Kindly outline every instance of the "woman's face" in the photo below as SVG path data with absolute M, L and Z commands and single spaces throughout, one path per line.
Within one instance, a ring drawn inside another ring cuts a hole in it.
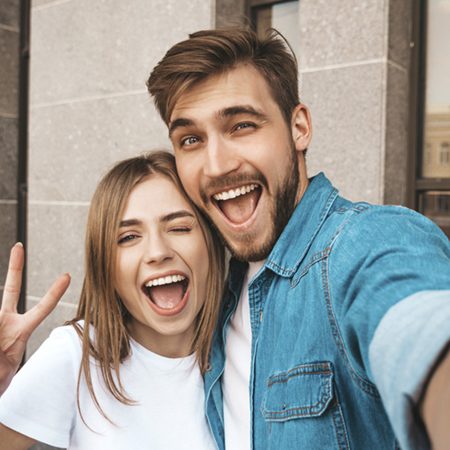
M 170 180 L 164 176 L 156 174 L 148 176 L 133 189 L 129 195 L 119 227 L 117 242 L 116 270 L 114 282 L 114 287 L 131 315 L 130 333 L 138 342 L 153 351 L 162 355 L 172 357 L 187 356 L 190 352 L 190 346 L 194 328 L 194 321 L 205 301 L 207 276 L 209 261 L 205 240 L 194 210 Z

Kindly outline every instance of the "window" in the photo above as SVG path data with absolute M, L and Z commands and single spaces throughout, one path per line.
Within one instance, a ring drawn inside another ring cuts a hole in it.
M 450 162 L 450 147 L 448 142 L 445 142 L 441 144 L 440 149 L 440 154 L 439 161 L 441 166 L 449 166 Z
M 283 34 L 290 44 L 295 54 L 298 55 L 299 45 L 299 1 L 280 1 L 250 0 L 249 3 L 251 20 L 256 31 L 259 35 L 264 35 L 267 29 L 271 28 L 275 28 Z
M 450 238 L 450 73 L 450 0 L 427 0 L 422 2 L 416 2 L 416 16 L 414 40 L 413 69 L 417 78 L 412 88 L 416 91 L 413 98 L 414 118 L 411 125 L 413 146 L 416 145 L 417 155 L 412 156 L 412 206 L 435 221 Z

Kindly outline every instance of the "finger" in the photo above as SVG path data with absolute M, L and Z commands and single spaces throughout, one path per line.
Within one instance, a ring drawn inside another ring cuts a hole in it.
M 17 308 L 17 304 L 19 299 L 22 280 L 22 274 L 24 262 L 24 249 L 22 243 L 16 243 L 11 249 L 8 269 L 3 292 L 2 303 L 2 310 L 6 312 L 15 312 Z
M 26 319 L 26 328 L 25 333 L 29 335 L 53 310 L 69 286 L 71 278 L 69 274 L 64 274 L 56 280 L 38 304 L 25 313 Z

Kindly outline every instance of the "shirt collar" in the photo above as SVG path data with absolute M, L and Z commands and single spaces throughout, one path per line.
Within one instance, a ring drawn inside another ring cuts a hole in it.
M 286 277 L 290 277 L 295 273 L 319 230 L 338 194 L 338 191 L 331 184 L 324 174 L 320 173 L 311 179 L 310 183 L 299 203 L 295 209 L 287 225 L 280 236 L 266 261 L 266 266 L 279 275 Z
M 266 261 L 265 266 L 277 274 L 284 277 L 290 277 L 294 274 L 319 230 L 337 196 L 338 192 L 322 172 L 311 179 L 308 187 L 299 203 L 296 207 L 287 225 L 280 236 Z M 231 258 L 229 274 L 229 286 L 237 299 L 248 267 L 248 263 Z

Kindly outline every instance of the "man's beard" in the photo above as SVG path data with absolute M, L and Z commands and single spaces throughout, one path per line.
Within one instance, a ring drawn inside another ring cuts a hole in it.
M 241 252 L 233 249 L 227 244 L 233 256 L 239 260 L 251 262 L 259 261 L 267 258 L 284 229 L 289 221 L 296 206 L 296 200 L 299 183 L 298 157 L 294 149 L 292 149 L 289 164 L 292 168 L 285 180 L 284 184 L 280 186 L 276 193 L 269 213 L 270 219 L 269 223 L 272 228 L 270 235 L 259 247 L 252 246 L 253 236 L 246 236 L 247 244 L 247 248 L 243 248 Z
M 269 219 L 268 224 L 272 228 L 267 240 L 257 247 L 254 245 L 254 241 L 259 237 L 254 234 L 248 233 L 239 240 L 238 248 L 234 248 L 231 240 L 227 240 L 217 227 L 213 223 L 211 219 L 209 220 L 219 236 L 230 252 L 232 256 L 239 260 L 251 262 L 259 261 L 267 258 L 275 244 L 291 217 L 296 205 L 296 200 L 300 179 L 298 165 L 298 157 L 294 147 L 292 145 L 289 163 L 287 167 L 291 167 L 291 171 L 285 178 L 284 184 L 280 186 L 273 198 L 270 210 L 268 213 Z M 261 180 L 262 184 L 268 189 L 268 182 L 262 174 L 257 174 L 257 179 Z

